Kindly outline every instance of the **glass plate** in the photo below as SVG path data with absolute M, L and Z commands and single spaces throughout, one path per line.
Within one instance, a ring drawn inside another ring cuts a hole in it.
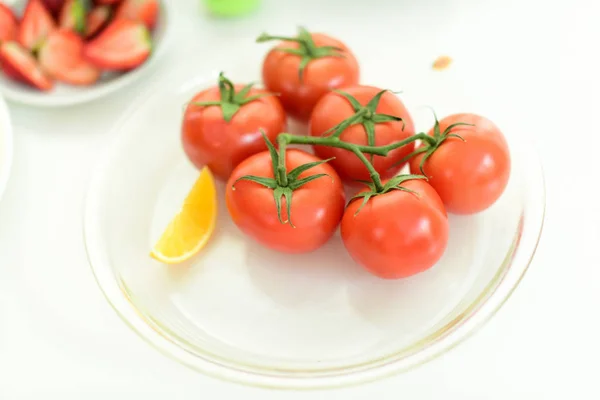
M 337 387 L 371 380 L 419 365 L 453 347 L 498 310 L 519 282 L 531 261 L 541 232 L 545 202 L 543 174 L 537 154 L 518 126 L 498 105 L 478 101 L 476 85 L 465 85 L 468 80 L 449 74 L 444 84 L 432 89 L 427 72 L 413 74 L 402 98 L 412 111 L 418 130 L 428 129 L 433 121 L 431 111 L 420 105 L 433 105 L 440 116 L 459 111 L 477 112 L 492 118 L 504 131 L 511 148 L 514 171 L 505 193 L 493 207 L 478 215 L 466 217 L 450 216 L 450 244 L 441 261 L 431 270 L 406 280 L 388 281 L 375 278 L 356 265 L 344 251 L 339 234 L 320 250 L 308 255 L 287 256 L 262 248 L 244 237 L 231 222 L 223 201 L 223 184 L 218 185 L 220 199 L 218 225 L 209 245 L 191 262 L 182 266 L 164 266 L 149 257 L 150 249 L 179 207 L 199 172 L 187 161 L 180 144 L 180 125 L 185 103 L 199 90 L 215 83 L 218 70 L 192 60 L 153 84 L 115 126 L 115 142 L 93 176 L 86 202 L 84 229 L 89 260 L 97 280 L 108 301 L 127 324 L 157 349 L 182 363 L 204 373 L 242 383 L 266 387 L 295 388 Z M 230 66 L 225 72 L 236 81 L 255 81 L 259 75 L 260 59 L 241 57 L 247 64 Z M 377 79 L 397 88 L 402 85 L 392 67 L 381 66 Z M 294 125 L 296 132 L 306 128 Z

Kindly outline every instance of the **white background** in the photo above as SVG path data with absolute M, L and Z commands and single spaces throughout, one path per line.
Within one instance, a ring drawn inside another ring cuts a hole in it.
M 0 400 L 35 399 L 273 399 L 337 398 L 344 399 L 444 399 L 513 399 L 600 399 L 600 389 L 597 385 L 600 329 L 600 212 L 598 191 L 600 131 L 596 120 L 600 109 L 599 5 L 594 0 L 565 1 L 469 0 L 310 0 L 300 1 L 266 0 L 260 12 L 238 21 L 209 20 L 200 10 L 198 1 L 176 0 L 176 44 L 155 70 L 156 74 L 191 57 L 228 57 L 233 61 L 238 40 L 252 38 L 264 30 L 275 33 L 292 33 L 299 24 L 343 38 L 360 55 L 385 44 L 385 63 L 422 62 L 425 69 L 436 56 L 446 53 L 457 59 L 456 66 L 467 65 L 493 83 L 489 96 L 499 96 L 515 116 L 520 129 L 535 137 L 547 174 L 547 219 L 539 250 L 524 281 L 501 311 L 473 337 L 443 357 L 410 372 L 372 384 L 330 393 L 268 391 L 229 384 L 198 374 L 166 358 L 138 338 L 114 313 L 98 290 L 86 260 L 82 236 L 82 214 L 84 194 L 93 167 L 111 138 L 110 128 L 116 118 L 145 86 L 143 80 L 118 94 L 90 104 L 60 110 L 38 110 L 11 104 L 15 135 L 15 154 L 12 176 L 0 209 Z M 402 49 L 418 40 L 420 51 L 408 56 Z

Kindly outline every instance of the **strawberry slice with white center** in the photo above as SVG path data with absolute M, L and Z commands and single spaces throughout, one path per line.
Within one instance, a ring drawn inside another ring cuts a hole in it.
M 36 60 L 30 52 L 15 41 L 9 41 L 0 43 L 0 62 L 4 71 L 8 71 L 8 75 L 43 91 L 50 91 L 53 87 L 53 82 L 44 72 L 38 64 Z
M 41 1 L 42 0 L 30 0 L 25 10 L 18 32 L 18 40 L 21 45 L 27 49 L 32 51 L 36 51 L 49 34 L 56 29 L 56 24 L 50 13 Z
M 101 30 L 107 24 L 110 19 L 112 12 L 111 6 L 106 5 L 99 5 L 89 12 L 87 16 L 85 33 L 85 37 L 89 38 L 93 36 Z
M 12 11 L 7 6 L 0 2 L 0 42 L 5 41 L 10 41 L 14 40 L 17 36 L 18 27 L 18 23 L 17 19 Z
M 59 27 L 65 29 L 69 29 L 81 34 L 85 33 L 86 25 L 86 10 L 84 0 L 67 0 L 62 8 L 59 19 Z
M 98 81 L 101 74 L 100 70 L 88 62 L 83 57 L 83 50 L 84 44 L 82 39 L 76 34 L 69 30 L 61 29 L 50 34 L 45 42 L 40 49 L 39 54 L 40 65 L 49 75 L 57 80 L 74 85 L 90 85 Z
M 152 46 L 150 32 L 143 23 L 122 19 L 113 21 L 109 26 L 94 39 L 86 44 L 84 48 L 84 57 L 97 67 L 105 70 L 120 71 L 133 69 L 144 63 L 151 54 Z
M 133 20 L 134 21 L 143 22 L 149 29 L 153 29 L 159 16 L 160 9 L 159 0 L 124 0 L 118 7 L 115 18 L 120 19 L 120 18 Z

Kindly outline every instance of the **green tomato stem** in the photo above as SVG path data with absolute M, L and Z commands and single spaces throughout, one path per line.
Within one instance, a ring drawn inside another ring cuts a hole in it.
M 293 37 L 289 37 L 276 35 L 270 35 L 266 33 L 261 34 L 255 42 L 262 43 L 274 40 L 284 41 L 297 43 L 300 48 L 295 48 L 277 47 L 276 50 L 300 57 L 300 63 L 298 69 L 299 82 L 303 83 L 304 72 L 309 63 L 314 60 L 325 57 L 344 57 L 343 49 L 333 46 L 319 46 L 315 44 L 310 33 L 304 27 L 299 27 L 297 36 Z
M 225 77 L 223 72 L 220 72 L 217 84 L 220 95 L 220 101 L 193 102 L 194 105 L 207 107 L 210 106 L 218 106 L 221 108 L 225 122 L 229 123 L 233 117 L 240 109 L 244 105 L 266 96 L 276 96 L 277 94 L 268 92 L 250 96 L 250 93 L 255 83 L 249 83 L 236 93 L 235 86 L 232 81 Z
M 407 145 L 418 140 L 429 141 L 430 136 L 424 133 L 415 134 L 402 141 L 396 142 L 383 146 L 371 146 L 359 145 L 343 141 L 337 137 L 333 136 L 320 137 L 310 136 L 301 136 L 288 133 L 281 133 L 278 138 L 279 144 L 283 139 L 288 144 L 295 144 L 318 145 L 322 146 L 340 148 L 351 151 L 354 151 L 355 148 L 364 153 L 382 156 L 387 156 L 389 152 L 396 149 Z
M 358 148 L 354 147 L 352 150 L 355 154 L 363 163 L 369 171 L 370 177 L 375 187 L 376 192 L 381 193 L 383 190 L 383 186 L 380 175 L 375 169 L 373 165 Z
M 287 141 L 281 134 L 278 138 L 279 155 L 277 169 L 274 173 L 278 182 L 280 186 L 284 187 L 288 187 L 288 178 L 286 166 L 286 153 Z
M 340 140 L 338 137 L 332 136 L 319 137 L 294 135 L 289 133 L 282 133 L 278 136 L 279 154 L 280 154 L 277 172 L 279 180 L 282 169 L 285 174 L 285 150 L 287 145 L 292 144 L 302 144 L 324 146 L 344 149 L 353 152 L 367 168 L 374 185 L 377 192 L 381 192 L 384 190 L 380 175 L 375 169 L 372 164 L 363 154 L 387 156 L 389 152 L 418 140 L 424 140 L 428 141 L 428 135 L 424 133 L 420 133 L 412 136 L 402 141 L 397 142 L 384 146 L 365 146 L 347 142 Z

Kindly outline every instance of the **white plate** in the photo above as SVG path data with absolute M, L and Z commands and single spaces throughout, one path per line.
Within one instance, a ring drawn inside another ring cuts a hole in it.
M 162 1 L 161 6 L 161 13 L 153 33 L 153 51 L 149 59 L 139 67 L 129 72 L 122 74 L 105 73 L 96 84 L 88 87 L 79 87 L 56 82 L 54 89 L 49 92 L 42 92 L 21 83 L 9 79 L 0 71 L 0 92 L 10 101 L 33 106 L 44 107 L 59 107 L 85 103 L 107 95 L 123 88 L 142 77 L 164 54 L 169 47 L 170 33 L 173 29 L 170 25 L 169 10 L 169 1 Z M 15 8 L 19 9 L 23 7 L 24 1 L 13 1 Z
M 8 181 L 12 162 L 13 148 L 13 142 L 12 127 L 8 108 L 2 96 L 0 94 L 0 200 L 1 200 Z
M 418 130 L 428 129 L 432 122 L 431 112 L 418 106 L 433 105 L 441 116 L 464 110 L 487 115 L 504 129 L 512 152 L 514 172 L 502 197 L 491 209 L 471 217 L 450 216 L 450 240 L 447 252 L 435 267 L 417 276 L 398 281 L 385 281 L 371 276 L 349 258 L 338 235 L 312 254 L 288 256 L 267 250 L 245 237 L 232 223 L 223 200 L 223 184 L 218 186 L 220 200 L 217 227 L 209 245 L 188 265 L 167 267 L 149 258 L 149 250 L 180 205 L 199 172 L 187 161 L 180 143 L 181 108 L 198 90 L 215 83 L 220 66 L 207 66 L 207 61 L 189 61 L 160 81 L 152 83 L 115 126 L 115 142 L 95 174 L 86 201 L 84 231 L 89 260 L 102 291 L 120 316 L 149 343 L 173 358 L 204 373 L 248 384 L 271 387 L 302 388 L 342 386 L 370 380 L 413 367 L 449 350 L 494 314 L 516 287 L 527 268 L 536 247 L 544 215 L 544 187 L 542 171 L 535 150 L 503 107 L 491 106 L 467 77 L 448 78 L 443 86 L 432 83 L 435 74 L 416 65 L 405 74 L 399 74 L 397 66 L 379 64 L 377 76 L 363 77 L 363 83 L 376 79 L 392 88 L 404 88 L 403 98 L 413 114 Z M 231 79 L 242 82 L 255 81 L 259 75 L 260 59 L 257 54 L 238 57 L 244 62 L 223 69 Z

